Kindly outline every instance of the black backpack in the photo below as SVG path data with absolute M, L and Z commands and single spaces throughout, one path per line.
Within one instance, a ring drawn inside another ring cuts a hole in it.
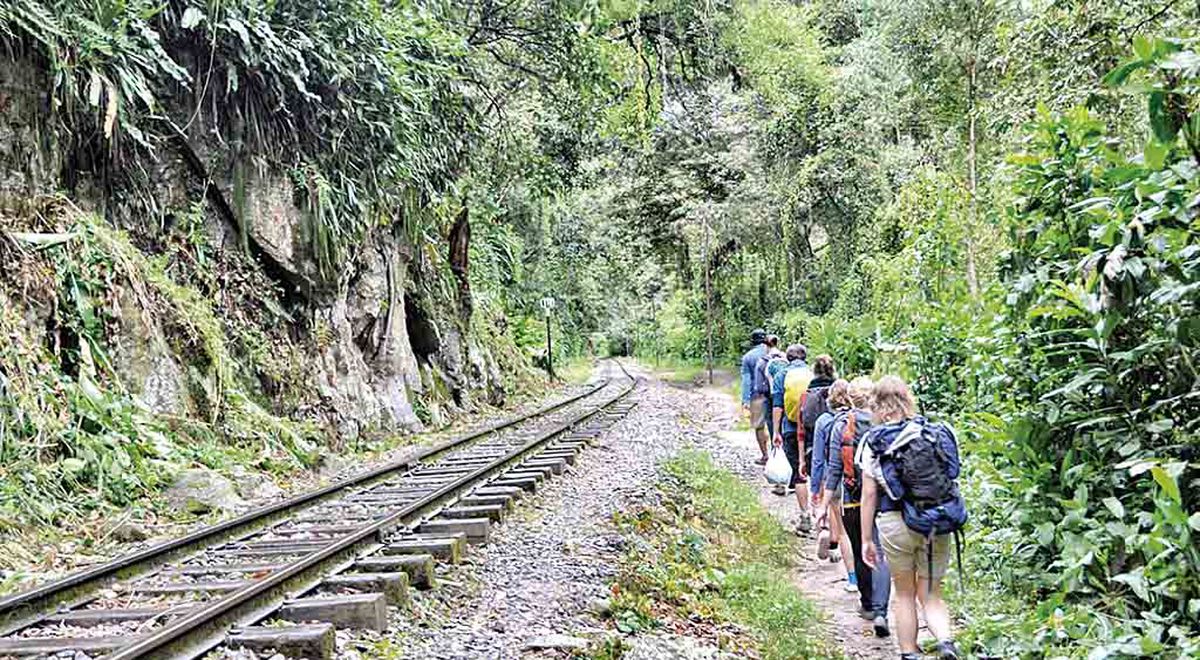
M 919 418 L 910 422 L 893 440 L 885 441 L 881 435 L 873 433 L 868 440 L 879 461 L 884 483 L 890 498 L 901 500 L 903 517 L 908 527 L 925 536 L 955 532 L 967 521 L 967 511 L 956 481 L 961 469 L 956 438 L 950 427 Z
M 807 436 L 811 435 L 818 419 L 821 415 L 828 411 L 827 399 L 829 387 L 810 388 L 806 391 L 801 403 L 800 420 Z

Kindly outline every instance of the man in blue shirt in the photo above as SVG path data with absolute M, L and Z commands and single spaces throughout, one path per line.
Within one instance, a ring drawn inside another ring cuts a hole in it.
M 750 425 L 754 429 L 761 454 L 756 464 L 763 465 L 767 462 L 767 449 L 770 436 L 768 428 L 770 407 L 767 395 L 757 391 L 762 378 L 759 374 L 758 363 L 760 358 L 766 355 L 768 348 L 766 344 L 767 335 L 764 329 L 755 329 L 750 336 L 752 348 L 744 354 L 741 360 L 741 388 L 743 409 L 749 416 Z
M 785 407 L 787 373 L 794 370 L 809 370 L 806 363 L 807 351 L 803 344 L 793 344 L 788 347 L 786 354 L 789 366 L 777 371 L 772 389 L 772 404 L 774 421 L 776 432 L 773 439 L 776 444 L 782 446 L 792 468 L 793 474 L 789 489 L 794 490 L 800 510 L 800 516 L 797 526 L 797 531 L 802 534 L 808 534 L 812 528 L 812 520 L 809 511 L 809 503 L 807 481 L 807 466 L 804 460 L 804 448 L 799 445 L 798 429 L 803 420 L 793 420 L 788 417 Z M 809 380 L 804 380 L 803 387 L 807 389 Z

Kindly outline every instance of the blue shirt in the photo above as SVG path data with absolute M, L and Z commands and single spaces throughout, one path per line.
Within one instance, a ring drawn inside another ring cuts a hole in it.
M 792 360 L 785 368 L 781 369 L 775 374 L 773 383 L 771 388 L 772 392 L 772 404 L 773 408 L 784 408 L 784 385 L 787 373 L 793 369 L 800 368 L 808 368 L 804 360 Z M 797 430 L 797 425 L 787 417 L 785 410 L 781 417 L 781 434 L 785 435 L 790 434 L 795 434 Z
M 829 434 L 835 418 L 834 412 L 826 411 L 817 420 L 814 429 L 812 469 L 810 477 L 810 492 L 815 495 L 825 483 L 824 478 L 826 469 L 827 455 L 829 462 L 837 461 L 840 451 L 840 447 L 835 451 L 829 441 Z
M 759 344 L 747 351 L 741 359 L 741 385 L 742 401 L 743 405 L 747 405 L 750 401 L 754 385 L 753 379 L 759 358 L 765 354 L 766 348 L 765 344 Z

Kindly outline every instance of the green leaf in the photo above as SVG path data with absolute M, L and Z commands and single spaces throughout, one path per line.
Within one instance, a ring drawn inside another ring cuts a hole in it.
M 1149 600 L 1149 592 L 1143 572 L 1143 568 L 1139 567 L 1133 571 L 1112 577 L 1112 581 L 1124 584 L 1128 586 L 1143 600 Z
M 1152 655 L 1161 652 L 1165 648 L 1163 644 L 1148 636 L 1143 636 L 1140 640 L 1140 645 L 1142 654 L 1147 655 Z
M 1147 425 L 1146 430 L 1151 433 L 1158 434 L 1166 433 L 1174 427 L 1174 423 L 1172 419 L 1168 418 L 1157 420 Z
M 1115 498 L 1110 496 L 1103 499 L 1103 503 L 1116 518 L 1123 519 L 1125 513 L 1123 505 Z
M 81 459 L 73 457 L 62 459 L 61 464 L 65 472 L 72 474 L 80 472 L 86 467 L 86 463 Z
M 1154 138 L 1150 138 L 1145 145 L 1143 153 L 1147 169 L 1158 170 L 1163 168 L 1169 151 L 1169 147 L 1162 144 Z
M 188 7 L 183 14 L 181 21 L 181 27 L 185 29 L 192 29 L 201 23 L 205 17 L 203 13 L 196 7 Z
M 1153 91 L 1148 96 L 1148 110 L 1151 127 L 1156 139 L 1164 145 L 1171 145 L 1174 141 L 1180 127 L 1174 115 L 1167 110 L 1166 93 L 1162 91 Z
M 1136 35 L 1133 41 L 1133 49 L 1138 58 L 1143 61 L 1147 61 L 1151 59 L 1154 53 L 1154 46 L 1150 39 L 1142 35 Z
M 1036 533 L 1039 543 L 1043 546 L 1049 547 L 1053 543 L 1055 536 L 1055 528 L 1053 523 L 1047 522 L 1043 522 L 1038 525 L 1036 529 Z
M 1188 524 L 1191 528 L 1195 530 L 1200 531 L 1200 512 L 1196 512 L 1191 515 L 1188 519 Z
M 1105 86 L 1114 87 L 1122 85 L 1133 72 L 1146 66 L 1146 63 L 1139 59 L 1135 59 L 1124 62 L 1110 71 L 1104 77 L 1102 82 Z
M 1181 496 L 1176 479 L 1165 469 L 1160 466 L 1153 466 L 1150 471 L 1153 478 L 1168 496 L 1178 504 L 1181 503 Z

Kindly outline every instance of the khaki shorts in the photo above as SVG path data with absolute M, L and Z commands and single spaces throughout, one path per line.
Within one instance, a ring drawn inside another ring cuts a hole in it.
M 900 511 L 890 511 L 878 514 L 877 523 L 882 547 L 892 573 L 899 571 L 915 571 L 919 578 L 929 579 L 930 566 L 927 554 L 928 543 L 926 538 L 910 529 L 904 522 Z M 936 582 L 945 576 L 949 562 L 950 534 L 934 536 L 933 547 L 932 577 Z
M 768 426 L 768 416 L 771 412 L 771 408 L 766 397 L 760 396 L 755 396 L 751 399 L 749 408 L 750 414 L 750 424 L 754 430 Z

